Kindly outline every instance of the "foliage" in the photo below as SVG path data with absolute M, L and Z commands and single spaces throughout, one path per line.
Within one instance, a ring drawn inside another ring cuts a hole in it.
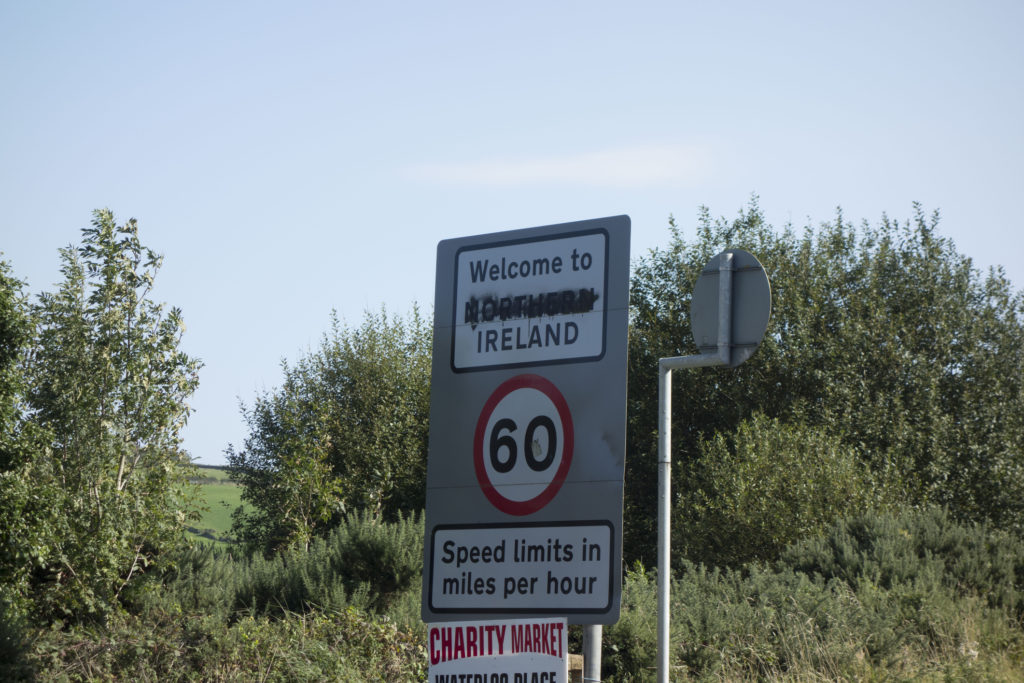
M 338 611 L 325 611 L 279 619 L 247 615 L 230 624 L 200 614 L 188 619 L 166 614 L 144 621 L 132 615 L 117 616 L 106 629 L 86 624 L 64 630 L 39 630 L 30 658 L 34 676 L 40 680 L 130 680 L 146 682 L 199 681 L 335 681 L 351 683 L 370 681 L 426 681 L 426 650 L 421 639 L 400 630 L 386 618 L 351 608 Z
M 12 276 L 10 266 L 0 260 L 0 530 L 0 617 L 0 622 L 6 625 L 0 636 L 0 649 L 16 635 L 14 627 L 19 615 L 28 610 L 27 595 L 31 570 L 37 563 L 46 542 L 46 525 L 34 523 L 49 516 L 48 490 L 35 488 L 29 473 L 34 455 L 41 448 L 43 435 L 36 425 L 26 419 L 25 397 L 27 386 L 23 365 L 32 335 L 31 317 L 28 303 L 22 291 L 23 283 Z
M 828 534 L 829 542 L 808 541 L 790 547 L 773 566 L 747 565 L 741 570 L 723 570 L 687 563 L 672 585 L 672 663 L 675 680 L 821 680 L 908 679 L 931 675 L 949 680 L 1017 680 L 1024 669 L 1024 633 L 1014 605 L 1024 587 L 1024 574 L 967 570 L 966 557 L 974 568 L 1002 566 L 1024 557 L 1019 539 L 1006 546 L 1008 536 L 984 528 L 956 525 L 945 513 L 934 509 L 893 515 L 865 515 L 837 523 Z M 605 680 L 651 681 L 656 660 L 655 577 L 638 568 L 627 574 L 620 622 L 605 629 Z M 823 566 L 845 567 L 845 572 L 819 571 Z
M 656 573 L 648 572 L 639 561 L 630 570 L 625 572 L 622 590 L 620 618 L 615 624 L 603 627 L 602 642 L 602 670 L 605 680 L 655 680 L 653 675 L 657 665 L 657 625 L 658 606 Z
M 177 349 L 184 327 L 178 309 L 166 310 L 149 299 L 161 258 L 141 244 L 134 219 L 119 227 L 109 210 L 97 210 L 90 228 L 84 229 L 81 247 L 61 249 L 63 281 L 56 292 L 41 295 L 33 311 L 35 336 L 23 361 L 27 432 L 36 434 L 36 447 L 22 453 L 15 468 L 4 474 L 5 499 L 14 491 L 19 503 L 0 512 L 14 519 L 9 528 L 16 547 L 8 553 L 15 594 L 22 608 L 32 600 L 36 617 L 102 615 L 114 607 L 123 588 L 152 562 L 161 549 L 179 542 L 189 495 L 187 458 L 180 449 L 179 433 L 190 413 L 186 401 L 196 387 L 199 363 Z
M 394 522 L 383 522 L 364 511 L 347 516 L 327 537 L 314 539 L 309 548 L 291 548 L 267 558 L 260 552 L 248 554 L 235 547 L 217 547 L 205 544 L 172 555 L 163 572 L 136 586 L 130 600 L 136 611 L 199 612 L 230 620 L 241 614 L 263 615 L 280 617 L 288 613 L 305 613 L 315 609 L 340 610 L 350 607 L 392 614 L 404 628 L 414 631 L 420 629 L 418 592 L 422 567 L 423 539 L 423 519 L 415 516 L 403 517 Z
M 243 497 L 250 509 L 236 517 L 235 534 L 250 546 L 271 550 L 292 546 L 308 547 L 314 537 L 323 535 L 340 521 L 345 511 L 366 510 L 393 520 L 401 513 L 422 509 L 424 501 L 426 448 L 428 428 L 431 331 L 415 308 L 409 318 L 367 313 L 359 328 L 346 328 L 333 317 L 331 332 L 323 337 L 319 346 L 292 366 L 283 362 L 284 382 L 278 390 L 260 396 L 250 408 L 241 408 L 250 430 L 243 450 L 227 449 L 232 476 L 246 488 Z
M 883 216 L 879 225 L 854 228 L 838 213 L 834 222 L 797 234 L 790 228 L 778 232 L 766 224 L 755 201 L 733 221 L 713 220 L 706 209 L 700 215 L 695 240 L 687 242 L 673 221 L 671 244 L 636 261 L 631 293 L 630 367 L 625 556 L 652 561 L 650 539 L 654 538 L 657 432 L 657 358 L 695 353 L 688 320 L 689 298 L 700 270 L 712 255 L 733 246 L 755 253 L 768 272 L 773 291 L 773 312 L 766 338 L 753 358 L 737 369 L 676 372 L 673 379 L 673 490 L 698 490 L 710 498 L 715 490 L 700 462 L 702 443 L 738 438 L 739 426 L 759 412 L 778 424 L 810 429 L 839 441 L 865 465 L 889 498 L 945 505 L 958 520 L 988 521 L 1002 528 L 1024 531 L 1024 300 L 997 269 L 983 279 L 969 260 L 937 232 L 938 215 L 926 216 L 918 206 L 911 221 L 898 222 Z M 694 560 L 713 560 L 684 539 Z
M 878 485 L 870 470 L 858 459 L 855 449 L 818 427 L 784 423 L 757 413 L 740 423 L 734 434 L 718 434 L 699 444 L 698 458 L 691 464 L 692 480 L 701 484 L 681 493 L 682 504 L 676 507 L 673 528 L 684 545 L 679 549 L 683 556 L 700 556 L 717 566 L 736 566 L 752 559 L 772 559 L 793 542 L 825 530 L 841 515 L 887 506 L 886 487 Z
M 17 680 L 27 677 L 30 668 L 26 660 L 26 654 L 30 647 L 26 634 L 26 626 L 25 619 L 17 608 L 8 601 L 15 596 L 8 590 L 0 590 L 0 680 Z
M 836 523 L 822 536 L 803 539 L 782 552 L 780 562 L 800 572 L 827 580 L 840 579 L 852 585 L 868 578 L 873 585 L 886 589 L 902 584 L 938 582 L 959 597 L 979 596 L 992 608 L 1005 609 L 1019 618 L 1024 616 L 1024 539 L 977 524 L 958 524 L 942 509 L 930 508 L 922 511 L 905 510 L 897 514 L 855 516 Z
M 25 597 L 31 554 L 39 542 L 38 530 L 25 525 L 22 520 L 23 511 L 38 506 L 29 484 L 21 478 L 21 471 L 35 446 L 32 442 L 31 425 L 24 421 L 23 411 L 25 384 L 21 363 L 31 336 L 31 325 L 27 302 L 22 292 L 23 284 L 11 275 L 10 265 L 0 260 L 0 531 L 0 650 L 0 678 L 12 679 L 22 676 L 26 670 L 23 655 L 26 645 L 22 615 L 26 610 Z
M 382 523 L 365 511 L 350 516 L 325 539 L 316 539 L 308 550 L 294 549 L 264 560 L 260 555 L 254 556 L 236 591 L 235 606 L 259 613 L 274 613 L 280 610 L 300 612 L 315 606 L 337 610 L 353 603 L 359 607 L 384 612 L 405 593 L 418 586 L 422 569 L 423 519 L 401 518 L 393 523 Z
M 21 408 L 24 400 L 25 382 L 20 362 L 31 336 L 31 323 L 27 303 L 22 291 L 23 283 L 12 276 L 10 266 L 4 261 L 0 261 L 0 473 L 6 472 L 15 467 L 21 458 L 22 445 L 20 441 L 22 424 Z
M 1019 605 L 1024 586 L 1020 565 L 1024 552 L 1019 539 L 986 527 L 957 524 L 947 513 L 936 509 L 856 516 L 833 525 L 823 537 L 790 545 L 775 564 L 750 564 L 737 571 L 687 563 L 672 584 L 671 680 L 947 680 L 1016 681 L 1024 674 L 1024 636 Z M 394 600 L 319 606 L 305 602 L 297 612 L 271 600 L 258 609 L 235 603 L 236 589 L 251 582 L 257 566 L 271 566 L 259 553 L 250 559 L 207 546 L 176 555 L 176 562 L 134 584 L 130 612 L 113 615 L 105 626 L 87 623 L 33 629 L 17 669 L 0 667 L 0 679 L 28 671 L 43 680 L 260 680 L 423 681 L 426 677 L 425 632 L 403 621 L 407 603 L 419 603 L 419 582 L 414 579 L 398 590 Z M 656 577 L 638 564 L 626 573 L 621 620 L 604 628 L 604 681 L 653 681 L 656 658 Z M 357 538 L 387 538 L 388 553 L 411 557 L 422 550 L 421 522 L 379 526 L 366 515 L 348 520 L 354 533 L 338 535 L 335 546 L 373 548 Z M 271 561 L 296 577 L 314 574 L 309 553 L 280 554 Z M 372 568 L 338 580 L 357 585 Z M 335 562 L 333 555 L 317 551 L 320 564 Z

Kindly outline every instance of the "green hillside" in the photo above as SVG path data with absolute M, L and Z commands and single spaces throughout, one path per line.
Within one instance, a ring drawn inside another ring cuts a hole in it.
M 200 485 L 201 517 L 189 530 L 194 536 L 202 540 L 219 544 L 232 543 L 230 533 L 233 511 L 242 505 L 241 498 L 242 489 L 239 485 L 231 481 L 225 468 L 209 466 L 197 466 L 198 476 L 192 480 Z
M 226 467 L 205 465 L 195 465 L 197 472 L 197 476 L 192 479 L 196 483 L 231 483 L 230 477 Z

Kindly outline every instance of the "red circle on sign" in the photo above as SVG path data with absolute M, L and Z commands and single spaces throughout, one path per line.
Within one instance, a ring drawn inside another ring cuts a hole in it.
M 530 514 L 544 507 L 559 491 L 567 476 L 572 459 L 574 440 L 572 419 L 567 402 L 555 385 L 544 377 L 533 374 L 522 374 L 511 378 L 500 385 L 487 400 L 479 416 L 474 435 L 474 463 L 477 479 L 484 494 L 493 505 L 507 514 L 519 516 Z M 531 499 L 520 501 L 510 499 L 501 494 L 490 480 L 484 461 L 484 443 L 488 424 L 497 405 L 512 392 L 523 388 L 534 389 L 544 394 L 556 408 L 562 430 L 562 456 L 558 468 L 551 481 L 540 493 Z

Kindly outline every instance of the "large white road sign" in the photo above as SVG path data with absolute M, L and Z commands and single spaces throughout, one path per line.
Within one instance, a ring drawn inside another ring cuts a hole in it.
M 422 616 L 429 623 L 476 618 L 567 616 L 571 623 L 614 623 L 618 618 L 621 575 L 622 486 L 625 451 L 626 346 L 628 313 L 629 218 L 615 217 L 443 241 L 438 245 Z

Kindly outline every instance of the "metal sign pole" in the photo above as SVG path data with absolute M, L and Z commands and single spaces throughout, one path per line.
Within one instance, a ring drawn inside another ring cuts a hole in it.
M 671 509 L 670 498 L 670 479 L 671 369 L 665 366 L 664 361 L 659 361 L 659 447 L 658 470 L 658 572 L 657 576 L 658 608 L 658 683 L 667 683 L 669 627 L 670 623 L 669 604 L 670 582 L 668 578 L 670 554 L 669 548 L 670 536 L 669 514 Z
M 733 254 L 726 252 L 719 260 L 719 292 L 717 353 L 706 353 L 688 356 L 663 358 L 659 360 L 659 384 L 658 515 L 658 683 L 668 683 L 670 622 L 670 538 L 671 488 L 670 475 L 671 453 L 671 371 L 675 369 L 731 365 L 731 343 Z
M 601 683 L 601 650 L 603 627 L 600 623 L 596 625 L 584 625 L 583 630 L 583 683 Z

